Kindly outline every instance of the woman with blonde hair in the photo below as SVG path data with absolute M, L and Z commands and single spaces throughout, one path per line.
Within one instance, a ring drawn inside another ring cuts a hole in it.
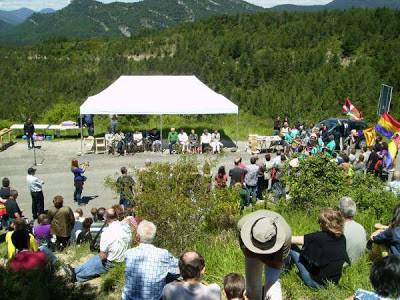
M 297 266 L 300 276 L 306 285 L 313 288 L 320 288 L 328 282 L 338 283 L 342 273 L 342 267 L 345 262 L 350 263 L 346 250 L 346 240 L 343 233 L 344 227 L 344 218 L 340 212 L 329 208 L 321 210 L 318 220 L 320 227 L 320 231 L 300 236 L 292 236 L 292 248 L 290 252 L 291 263 L 293 263 Z

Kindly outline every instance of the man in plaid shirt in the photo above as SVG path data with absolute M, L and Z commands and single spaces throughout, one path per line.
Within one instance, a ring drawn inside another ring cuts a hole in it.
M 156 232 L 156 226 L 152 223 L 144 220 L 138 224 L 137 233 L 137 239 L 140 246 L 127 250 L 126 255 L 125 284 L 122 294 L 122 300 L 160 300 L 163 288 L 166 284 L 166 279 L 168 274 L 175 275 L 179 275 L 178 260 L 170 253 L 164 249 L 158 248 L 152 245 Z

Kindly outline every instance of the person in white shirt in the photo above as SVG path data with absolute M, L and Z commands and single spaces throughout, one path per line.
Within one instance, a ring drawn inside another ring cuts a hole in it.
M 182 148 L 182 153 L 188 152 L 189 148 L 189 138 L 186 132 L 182 129 L 181 129 L 179 134 L 178 135 L 178 141 Z
M 104 138 L 105 138 L 107 150 L 107 153 L 113 153 L 115 152 L 115 148 L 116 146 L 114 142 L 115 142 L 114 134 L 112 133 L 111 129 L 108 130 L 110 131 L 106 133 Z
M 220 134 L 217 129 L 216 129 L 212 135 L 211 136 L 211 144 L 213 152 L 214 153 L 220 153 L 220 149 L 223 144 L 220 141 Z
M 204 153 L 208 150 L 206 149 L 210 149 L 211 139 L 211 135 L 208 131 L 207 129 L 204 129 L 203 133 L 200 138 L 201 147 L 202 153 Z
M 36 169 L 32 168 L 32 167 L 28 169 L 28 174 L 26 178 L 26 179 L 31 196 L 32 200 L 32 216 L 34 220 L 37 219 L 39 215 L 44 213 L 44 198 L 42 188 L 43 183 L 44 185 L 44 181 L 35 176 L 36 170 Z
M 118 220 L 114 209 L 110 208 L 106 212 L 106 223 L 108 226 L 104 228 L 100 238 L 100 252 L 98 255 L 94 256 L 82 265 L 74 269 L 70 267 L 68 268 L 73 280 L 77 280 L 79 282 L 84 282 L 94 278 L 103 273 L 107 272 L 113 267 L 115 262 L 123 262 L 125 259 L 125 255 L 131 243 L 131 232 L 126 230 L 126 226 L 119 221 Z
M 140 131 L 136 130 L 133 135 L 133 139 L 137 146 L 142 146 L 143 142 L 143 135 Z

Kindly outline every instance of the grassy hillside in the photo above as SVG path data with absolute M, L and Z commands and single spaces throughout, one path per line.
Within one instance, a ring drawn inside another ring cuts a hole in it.
M 0 119 L 20 120 L 31 114 L 38 120 L 49 117 L 54 113 L 66 118 L 77 113 L 77 106 L 89 96 L 98 93 L 121 75 L 160 74 L 194 74 L 212 88 L 228 97 L 240 106 L 240 110 L 256 116 L 260 119 L 266 119 L 278 114 L 286 114 L 296 120 L 318 120 L 330 116 L 339 115 L 345 98 L 349 96 L 370 121 L 375 121 L 380 85 L 385 83 L 395 87 L 392 104 L 392 111 L 395 115 L 400 112 L 398 88 L 400 84 L 400 42 L 400 12 L 386 9 L 304 13 L 275 13 L 271 12 L 246 15 L 215 17 L 209 20 L 184 25 L 161 32 L 148 32 L 126 39 L 112 41 L 92 40 L 87 41 L 55 39 L 33 46 L 17 48 L 0 48 Z
M 119 37 L 128 37 L 144 29 L 161 29 L 173 26 L 180 23 L 191 22 L 215 15 L 230 14 L 259 11 L 261 8 L 240 0 L 217 0 L 213 1 L 203 0 L 146 0 L 135 3 L 127 3 L 117 2 L 106 4 L 92 0 L 74 0 L 66 7 L 52 14 L 35 14 L 24 23 L 12 28 L 5 33 L 0 35 L 0 42 L 7 44 L 16 44 L 36 42 L 56 36 L 60 36 L 72 38 Z

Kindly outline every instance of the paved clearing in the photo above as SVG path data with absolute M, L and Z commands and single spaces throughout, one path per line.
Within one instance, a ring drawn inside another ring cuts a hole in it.
M 143 167 L 146 159 L 150 159 L 153 162 L 169 162 L 176 161 L 180 155 L 170 155 L 166 152 L 162 154 L 149 152 L 136 154 L 133 156 L 115 156 L 104 154 L 90 154 L 80 157 L 76 154 L 80 151 L 80 140 L 65 140 L 54 142 L 41 142 L 42 149 L 36 151 L 37 155 L 37 162 L 42 164 L 37 166 L 37 176 L 45 181 L 44 189 L 45 203 L 45 209 L 51 207 L 52 203 L 52 198 L 56 195 L 62 195 L 65 199 L 65 204 L 74 209 L 78 206 L 74 204 L 73 197 L 73 176 L 70 170 L 70 165 L 71 159 L 76 158 L 82 163 L 88 161 L 90 165 L 85 174 L 88 179 L 84 187 L 83 196 L 91 196 L 98 195 L 98 197 L 92 200 L 83 209 L 87 215 L 92 207 L 108 207 L 118 202 L 117 195 L 107 188 L 105 188 L 103 182 L 105 177 L 110 176 L 117 176 L 121 166 L 126 166 L 131 169 Z M 20 142 L 0 153 L 0 178 L 9 177 L 12 187 L 18 190 L 19 194 L 18 202 L 20 206 L 25 212 L 25 216 L 31 217 L 31 198 L 26 183 L 26 179 L 27 169 L 33 165 L 33 150 L 28 150 L 26 143 Z M 234 158 L 238 156 L 242 156 L 245 162 L 248 162 L 250 155 L 244 151 L 245 147 L 245 142 L 239 142 L 239 152 L 233 153 L 227 149 L 222 157 L 219 158 L 218 165 L 225 165 L 227 170 L 232 167 Z M 205 155 L 198 155 L 200 159 L 204 159 Z M 217 170 L 213 170 L 214 175 Z

